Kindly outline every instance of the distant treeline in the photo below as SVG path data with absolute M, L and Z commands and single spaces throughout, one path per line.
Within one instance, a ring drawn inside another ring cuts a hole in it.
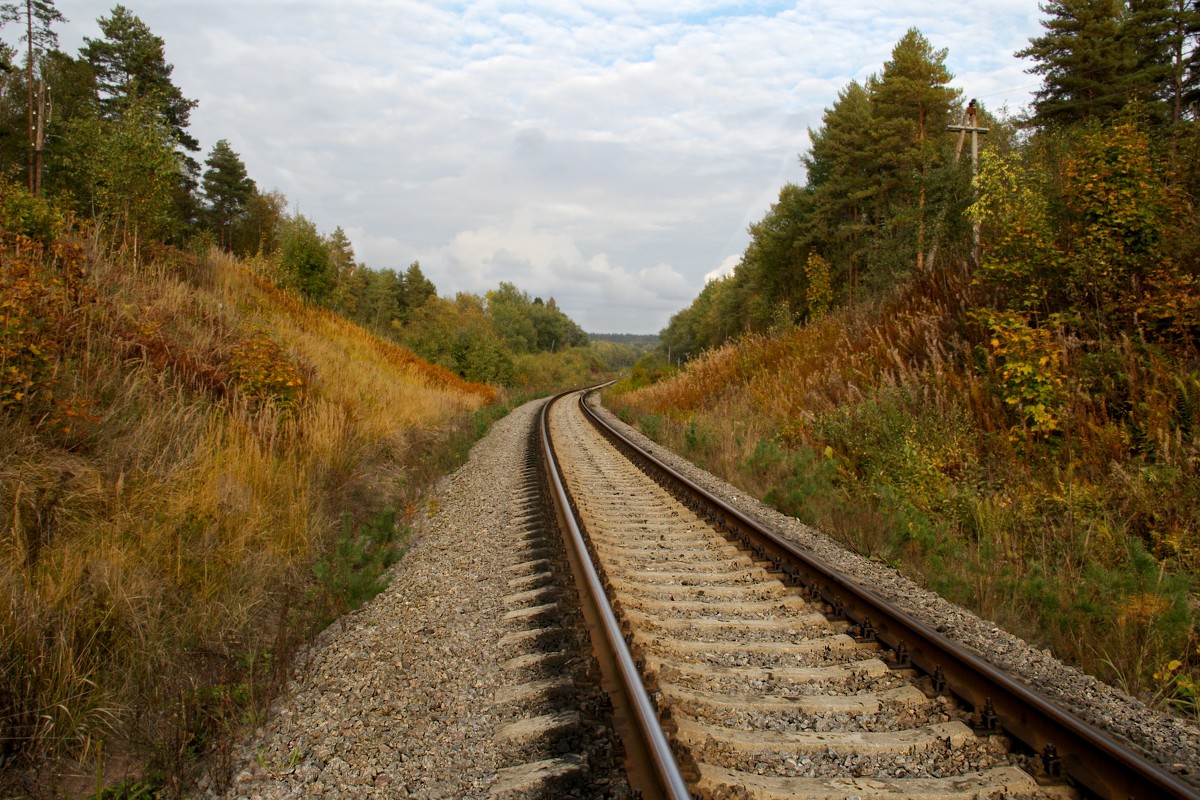
M 164 41 L 128 8 L 118 5 L 98 22 L 100 37 L 86 38 L 77 55 L 60 51 L 54 27 L 66 21 L 51 0 L 13 5 L 0 16 L 0 27 L 14 22 L 22 34 L 22 52 L 0 42 L 0 190 L 8 219 L 23 220 L 27 235 L 42 236 L 47 231 L 32 228 L 62 211 L 93 221 L 113 239 L 113 247 L 144 251 L 149 243 L 162 243 L 201 252 L 213 245 L 247 260 L 263 276 L 409 347 L 421 356 L 475 382 L 528 384 L 514 365 L 514 357 L 586 346 L 588 336 L 549 299 L 532 297 L 508 282 L 483 295 L 463 294 L 443 299 L 415 262 L 405 270 L 374 269 L 356 260 L 351 242 L 340 226 L 327 235 L 299 212 L 288 212 L 288 200 L 277 191 L 261 191 L 228 139 L 218 140 L 202 165 L 196 159 L 201 144 L 188 132 L 190 115 L 197 105 L 173 81 Z M 53 114 L 48 113 L 45 97 L 53 96 Z M 45 117 L 31 130 L 27 120 Z
M 657 334 L 633 334 L 611 333 L 587 333 L 589 340 L 594 341 L 602 341 L 628 345 L 640 348 L 649 348 L 656 347 L 661 341 L 661 337 Z

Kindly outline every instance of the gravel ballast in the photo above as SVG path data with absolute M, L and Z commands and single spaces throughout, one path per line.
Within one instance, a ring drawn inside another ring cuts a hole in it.
M 664 463 L 792 541 L 940 633 L 971 648 L 987 660 L 1048 697 L 1067 710 L 1129 745 L 1169 772 L 1200 788 L 1200 728 L 1179 718 L 1158 711 L 1116 689 L 1059 661 L 1047 650 L 1041 650 L 935 594 L 920 587 L 896 571 L 851 552 L 813 528 L 780 513 L 642 435 L 593 401 L 604 418 Z
M 539 526 L 538 498 L 530 496 L 527 445 L 539 402 L 531 402 L 504 417 L 473 449 L 467 464 L 437 485 L 430 500 L 431 516 L 416 525 L 407 554 L 392 568 L 390 586 L 364 607 L 330 626 L 309 646 L 296 665 L 293 678 L 259 730 L 237 749 L 230 786 L 219 787 L 202 780 L 197 796 L 233 798 L 484 798 L 499 793 L 517 798 L 536 795 L 537 780 L 560 770 L 574 770 L 603 796 L 624 796 L 623 775 L 608 785 L 613 734 L 605 727 L 597 680 L 589 672 L 581 631 L 556 628 L 555 616 L 573 617 L 572 600 L 550 577 L 556 568 L 545 538 L 530 530 Z M 545 727 L 551 727 L 551 756 L 562 755 L 557 765 L 529 743 L 546 740 Z M 596 796 L 567 785 L 554 789 L 556 797 Z M 522 793 L 519 786 L 532 779 L 535 791 Z M 562 707 L 564 693 L 572 707 Z

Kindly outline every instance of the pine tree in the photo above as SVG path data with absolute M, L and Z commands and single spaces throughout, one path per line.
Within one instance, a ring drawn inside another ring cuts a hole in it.
M 762 331 L 788 323 L 805 312 L 805 279 L 803 264 L 807 255 L 808 235 L 812 205 L 812 192 L 794 184 L 787 184 L 780 191 L 779 197 L 760 221 L 749 226 L 750 242 L 737 269 L 736 284 L 745 290 L 744 323 L 747 329 Z
M 418 261 L 413 261 L 402 276 L 401 307 L 401 319 L 406 320 L 411 316 L 412 312 L 424 305 L 429 299 L 437 295 L 436 286 L 423 273 Z
M 928 197 L 933 173 L 944 157 L 950 139 L 946 131 L 953 105 L 961 93 L 947 86 L 953 77 L 945 66 L 946 49 L 936 50 L 916 28 L 909 30 L 896 45 L 879 78 L 869 83 L 874 125 L 874 155 L 880 177 L 880 208 L 890 217 L 889 225 L 900 246 L 896 252 L 902 253 L 911 246 L 918 269 L 923 268 L 928 236 Z M 901 264 L 909 261 L 902 255 Z
M 864 239 L 877 224 L 879 215 L 875 206 L 879 188 L 878 171 L 874 168 L 872 143 L 873 131 L 871 99 L 866 89 L 855 80 L 839 92 L 837 101 L 824 114 L 822 127 L 815 131 L 810 129 L 810 151 L 802 159 L 807 169 L 807 186 L 813 193 L 812 238 L 815 247 L 828 255 L 834 266 L 834 283 L 847 286 L 849 295 L 853 298 L 865 246 Z
M 343 229 L 339 225 L 326 240 L 329 256 L 330 269 L 333 277 L 333 289 L 329 299 L 329 307 L 354 319 L 367 285 L 367 277 L 364 273 L 364 268 L 356 262 L 353 245 Z
M 24 28 L 22 39 L 26 44 L 26 68 L 28 167 L 28 186 L 31 192 L 36 194 L 40 191 L 41 155 L 43 136 L 39 136 L 39 127 L 44 131 L 44 121 L 38 120 L 35 99 L 38 82 L 35 78 L 36 65 L 39 56 L 57 48 L 57 34 L 50 28 L 53 23 L 65 22 L 66 18 L 56 8 L 53 0 L 25 0 L 20 3 L 6 3 L 0 6 L 0 23 L 23 20 Z
M 1197 33 L 1197 10 L 1189 0 L 1130 0 L 1122 26 L 1127 46 L 1132 55 L 1134 68 L 1127 80 L 1129 100 L 1138 100 L 1144 107 L 1150 118 L 1159 122 L 1178 122 L 1183 116 L 1189 32 Z
M 357 306 L 355 319 L 377 330 L 391 330 L 400 317 L 402 286 L 401 276 L 392 268 L 380 270 L 368 270 L 360 299 Z
M 335 289 L 330 305 L 335 310 L 360 323 L 365 321 L 361 318 L 364 299 L 373 271 L 363 263 L 359 262 L 354 264 Z
M 337 226 L 334 231 L 328 238 L 327 243 L 330 259 L 330 266 L 334 273 L 335 284 L 340 284 L 344 279 L 355 267 L 355 255 L 352 243 L 341 226 Z
M 1194 59 L 1195 39 L 1200 30 L 1196 0 L 1054 0 L 1041 7 L 1050 16 L 1041 23 L 1048 33 L 1034 39 L 1017 56 L 1031 58 L 1037 63 L 1027 71 L 1043 76 L 1044 86 L 1035 94 L 1035 122 L 1068 124 L 1096 119 L 1106 121 L 1131 102 L 1137 102 L 1145 116 L 1158 123 L 1181 120 L 1189 97 L 1189 83 L 1196 77 L 1189 74 L 1189 56 Z
M 1183 64 L 1182 94 L 1181 103 L 1185 111 L 1193 121 L 1200 117 L 1200 54 L 1200 0 L 1194 0 L 1186 5 L 1187 13 L 1183 26 L 1184 53 L 1180 53 Z
M 111 17 L 98 19 L 103 39 L 86 38 L 80 55 L 92 65 L 95 72 L 100 105 L 105 117 L 118 118 L 131 99 L 143 98 L 156 108 L 171 129 L 178 144 L 187 151 L 196 152 L 200 149 L 198 141 L 187 132 L 191 112 L 198 102 L 185 97 L 171 79 L 174 66 L 166 62 L 164 40 L 151 32 L 144 22 L 122 5 L 113 7 Z
M 249 178 L 244 164 L 226 139 L 217 141 L 205 163 L 207 167 L 202 180 L 203 191 L 208 203 L 208 213 L 222 249 L 232 249 L 233 228 L 244 217 L 248 205 L 256 193 L 256 187 L 253 180 Z
M 197 192 L 201 167 L 190 154 L 200 150 L 199 142 L 187 131 L 191 111 L 197 104 L 195 100 L 186 99 L 170 78 L 174 67 L 166 62 L 164 40 L 152 33 L 142 21 L 122 5 L 116 5 L 110 17 L 97 20 L 104 38 L 98 39 L 85 38 L 80 54 L 92 67 L 95 74 L 98 104 L 102 117 L 118 122 L 133 104 L 152 111 L 159 116 L 179 151 L 179 180 L 173 191 L 174 214 L 187 226 L 195 225 L 203 214 Z
M 1171 10 L 1171 20 L 1167 44 L 1171 66 L 1170 100 L 1172 105 L 1172 122 L 1179 122 L 1189 115 L 1194 121 L 1199 116 L 1195 104 L 1200 101 L 1200 0 L 1168 0 Z
M 1043 76 L 1043 87 L 1035 93 L 1035 121 L 1069 123 L 1096 118 L 1105 119 L 1120 109 L 1126 104 L 1130 76 L 1134 71 L 1136 59 L 1129 36 L 1122 32 L 1124 4 L 1121 0 L 1051 0 L 1041 7 L 1050 17 L 1040 23 L 1047 33 L 1030 41 L 1030 46 L 1017 53 L 1018 57 L 1033 59 L 1036 63 L 1027 72 Z

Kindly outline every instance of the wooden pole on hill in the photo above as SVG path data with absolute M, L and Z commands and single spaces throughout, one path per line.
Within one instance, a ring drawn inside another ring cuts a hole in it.
M 989 132 L 989 128 L 977 126 L 977 114 L 976 99 L 971 99 L 964 115 L 963 124 L 957 126 L 953 125 L 947 126 L 947 130 L 960 132 L 960 134 L 956 150 L 956 164 L 959 159 L 964 142 L 965 134 L 970 131 L 971 137 L 971 150 L 972 182 L 973 186 L 977 174 L 978 164 L 978 136 Z M 973 261 L 978 265 L 980 254 L 980 228 L 977 220 L 973 224 L 973 249 L 972 253 Z
M 42 171 L 45 134 L 45 118 L 46 114 L 45 83 L 39 80 L 37 92 L 36 128 L 34 138 L 34 148 L 31 179 L 32 183 L 32 192 L 35 196 L 40 194 L 42 183 Z

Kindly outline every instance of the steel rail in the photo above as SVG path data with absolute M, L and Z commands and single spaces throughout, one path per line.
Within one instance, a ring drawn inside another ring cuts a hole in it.
M 935 689 L 948 690 L 978 710 L 984 726 L 1003 730 L 1041 755 L 1048 774 L 1058 771 L 1099 796 L 1113 800 L 1200 800 L 1200 791 L 1065 710 L 1040 693 L 1019 682 L 979 656 L 903 612 L 878 595 L 838 573 L 834 568 L 721 500 L 629 440 L 588 406 L 585 393 L 579 401 L 586 415 L 605 436 L 634 460 L 682 489 L 690 504 L 713 524 L 739 537 L 758 556 L 771 562 L 792 581 L 824 599 L 833 608 L 896 652 L 900 657 L 934 678 Z
M 553 397 L 543 405 L 539 418 L 540 448 L 548 486 L 582 602 L 586 622 L 614 708 L 614 719 L 626 751 L 626 764 L 631 785 L 647 800 L 690 800 L 691 796 L 684 780 L 615 615 L 608 601 L 600 576 L 590 557 L 583 533 L 575 517 L 570 496 L 561 475 L 549 430 L 548 418 L 551 406 L 571 392 Z

